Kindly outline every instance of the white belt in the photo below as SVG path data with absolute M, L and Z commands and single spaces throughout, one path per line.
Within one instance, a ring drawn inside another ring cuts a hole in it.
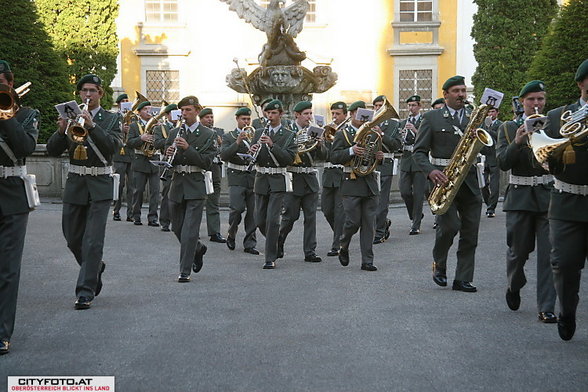
M 0 177 L 4 178 L 11 177 L 22 177 L 27 175 L 27 171 L 26 166 L 14 166 L 12 167 L 0 166 Z
M 509 179 L 509 184 L 518 185 L 530 186 L 547 185 L 553 181 L 553 175 L 531 176 L 519 176 L 510 174 Z
M 111 166 L 103 167 L 89 167 L 70 164 L 68 169 L 69 173 L 81 175 L 88 175 L 92 176 L 105 175 L 112 175 L 113 171 Z
M 349 166 L 344 166 L 343 171 L 345 173 L 349 173 L 353 172 L 353 167 Z
M 187 165 L 176 165 L 178 166 L 174 166 L 174 171 L 178 173 L 202 173 L 206 171 L 197 166 Z
M 556 178 L 554 183 L 554 187 L 561 192 L 564 192 L 584 196 L 588 196 L 588 185 L 583 185 L 571 184 L 561 181 Z
M 243 171 L 247 171 L 248 166 L 244 165 L 240 165 L 234 164 L 230 162 L 227 162 L 227 167 L 234 170 Z
M 288 166 L 287 169 L 288 172 L 302 174 L 312 174 L 317 172 L 317 169 L 313 167 L 302 167 Z
M 404 145 L 403 148 L 404 151 L 408 151 L 412 152 L 414 148 L 414 145 Z
M 436 158 L 431 156 L 430 157 L 430 162 L 434 165 L 443 166 L 447 166 L 450 164 L 451 160 L 451 159 Z
M 324 167 L 325 169 L 332 168 L 336 168 L 341 169 L 345 166 L 338 164 L 334 164 L 330 162 L 326 162 L 324 163 Z
M 386 159 L 394 159 L 394 153 L 383 153 L 383 158 Z
M 285 174 L 287 171 L 285 167 L 264 167 L 256 165 L 256 170 L 258 173 L 265 174 Z

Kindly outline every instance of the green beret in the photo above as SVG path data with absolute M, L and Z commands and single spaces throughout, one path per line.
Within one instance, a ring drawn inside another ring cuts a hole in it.
M 421 97 L 417 95 L 414 95 L 410 97 L 406 100 L 406 103 L 415 102 L 419 102 L 421 101 Z
M 265 106 L 264 110 L 278 110 L 283 111 L 283 105 L 281 101 L 277 99 L 273 99 Z
M 235 114 L 236 117 L 241 116 L 249 116 L 251 115 L 251 111 L 249 108 L 245 107 L 242 107 L 238 109 Z
M 450 78 L 443 84 L 442 89 L 442 90 L 446 91 L 450 88 L 454 86 L 461 85 L 465 85 L 465 78 L 462 76 L 457 75 Z
M 334 103 L 330 106 L 331 111 L 332 110 L 343 109 L 343 111 L 347 111 L 347 106 L 345 102 L 339 101 Z
M 374 105 L 378 102 L 382 102 L 387 98 L 383 95 L 380 95 L 376 97 L 373 101 L 373 105 Z
M 534 80 L 529 82 L 520 90 L 519 97 L 522 98 L 526 95 L 533 92 L 544 92 L 545 90 L 545 86 L 543 82 L 539 80 Z
M 97 86 L 101 86 L 102 84 L 102 80 L 96 75 L 92 74 L 88 74 L 88 75 L 83 76 L 78 82 L 76 86 L 78 92 L 79 91 L 80 91 L 85 83 L 91 83 L 96 85 Z
M 431 107 L 432 107 L 438 104 L 445 104 L 445 99 L 443 98 L 440 98 L 436 99 L 436 100 L 432 102 Z
M 262 101 L 261 101 L 260 105 L 263 109 L 264 105 L 265 105 L 273 100 L 273 98 L 269 97 L 267 98 Z
M 312 103 L 309 101 L 300 101 L 294 106 L 293 111 L 296 112 L 300 113 L 305 110 L 308 109 L 312 108 Z
M 350 111 L 354 111 L 359 108 L 366 108 L 366 105 L 364 101 L 355 101 L 349 106 L 348 110 Z
M 142 102 L 138 105 L 136 110 L 139 111 L 145 107 L 147 106 L 151 106 L 151 102 L 147 101 L 143 101 L 145 102 Z
M 167 113 L 169 113 L 174 110 L 177 110 L 178 108 L 177 104 L 169 104 L 164 108 L 164 112 Z
M 12 72 L 10 66 L 8 62 L 4 60 L 0 60 L 0 73 L 3 73 Z
M 575 81 L 577 82 L 581 82 L 588 77 L 588 59 L 586 59 L 579 66 L 575 75 Z
M 177 105 L 180 110 L 183 106 L 191 105 L 194 106 L 200 110 L 201 106 L 197 97 L 193 96 L 186 96 L 179 101 Z
M 213 112 L 211 108 L 204 108 L 199 112 L 198 116 L 201 118 L 207 115 L 212 114 L 213 114 Z
M 128 99 L 128 95 L 126 93 L 122 93 L 124 94 L 121 94 L 117 97 L 115 102 L 118 103 L 119 103 L 124 99 Z

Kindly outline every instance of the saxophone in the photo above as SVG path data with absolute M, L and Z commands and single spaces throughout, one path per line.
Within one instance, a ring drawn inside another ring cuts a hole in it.
M 484 146 L 492 146 L 494 142 L 490 134 L 479 127 L 483 122 L 492 106 L 483 104 L 474 109 L 471 114 L 469 122 L 465 131 L 453 153 L 449 164 L 443 171 L 449 181 L 444 185 L 436 185 L 429 196 L 428 201 L 432 212 L 437 215 L 441 215 L 447 212 L 470 169 L 476 159 L 477 155 Z

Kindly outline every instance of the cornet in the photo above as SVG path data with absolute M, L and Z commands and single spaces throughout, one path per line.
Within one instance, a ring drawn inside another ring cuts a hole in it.
M 13 90 L 8 86 L 4 84 L 0 84 L 0 120 L 7 120 L 12 118 L 18 111 L 20 109 L 19 100 L 21 98 L 30 91 L 31 82 L 28 82 Z
M 68 124 L 66 130 L 66 134 L 73 143 L 77 144 L 74 154 L 73 159 L 76 160 L 87 160 L 87 153 L 86 148 L 84 145 L 86 140 L 88 136 L 88 132 L 85 126 L 85 120 L 82 115 L 78 115 L 75 120 L 68 120 Z M 81 111 L 87 110 L 90 100 L 88 98 L 84 104 L 78 105 Z

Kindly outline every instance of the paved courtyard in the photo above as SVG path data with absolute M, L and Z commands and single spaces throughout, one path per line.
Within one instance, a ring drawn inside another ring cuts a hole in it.
M 323 256 L 322 264 L 303 263 L 301 220 L 287 241 L 285 258 L 278 261 L 277 270 L 262 270 L 263 257 L 243 253 L 241 232 L 234 252 L 223 245 L 204 241 L 208 248 L 202 271 L 188 284 L 177 284 L 179 245 L 173 234 L 154 228 L 109 220 L 104 258 L 107 264 L 103 291 L 88 311 L 73 310 L 78 265 L 67 249 L 61 231 L 61 204 L 46 202 L 30 216 L 22 273 L 16 326 L 11 354 L 0 358 L 0 390 L 5 390 L 8 375 L 84 376 L 115 375 L 117 391 L 446 391 L 450 390 L 535 391 L 586 391 L 588 387 L 588 282 L 583 278 L 576 335 L 570 343 L 559 340 L 556 326 L 538 323 L 535 302 L 535 262 L 532 257 L 527 266 L 528 284 L 523 290 L 521 310 L 512 313 L 505 304 L 505 215 L 500 211 L 495 219 L 482 218 L 474 284 L 478 287 L 478 294 L 464 293 L 436 286 L 431 280 L 432 217 L 427 211 L 420 236 L 408 236 L 409 224 L 404 208 L 391 208 L 392 236 L 386 243 L 375 246 L 377 272 L 361 272 L 357 236 L 352 243 L 350 267 L 341 267 L 336 257 L 325 257 L 331 242 L 330 229 L 319 211 L 319 255 Z M 447 271 L 451 282 L 456 264 L 453 248 Z M 225 235 L 228 211 L 221 212 Z M 263 251 L 263 237 L 259 236 L 259 249 Z

